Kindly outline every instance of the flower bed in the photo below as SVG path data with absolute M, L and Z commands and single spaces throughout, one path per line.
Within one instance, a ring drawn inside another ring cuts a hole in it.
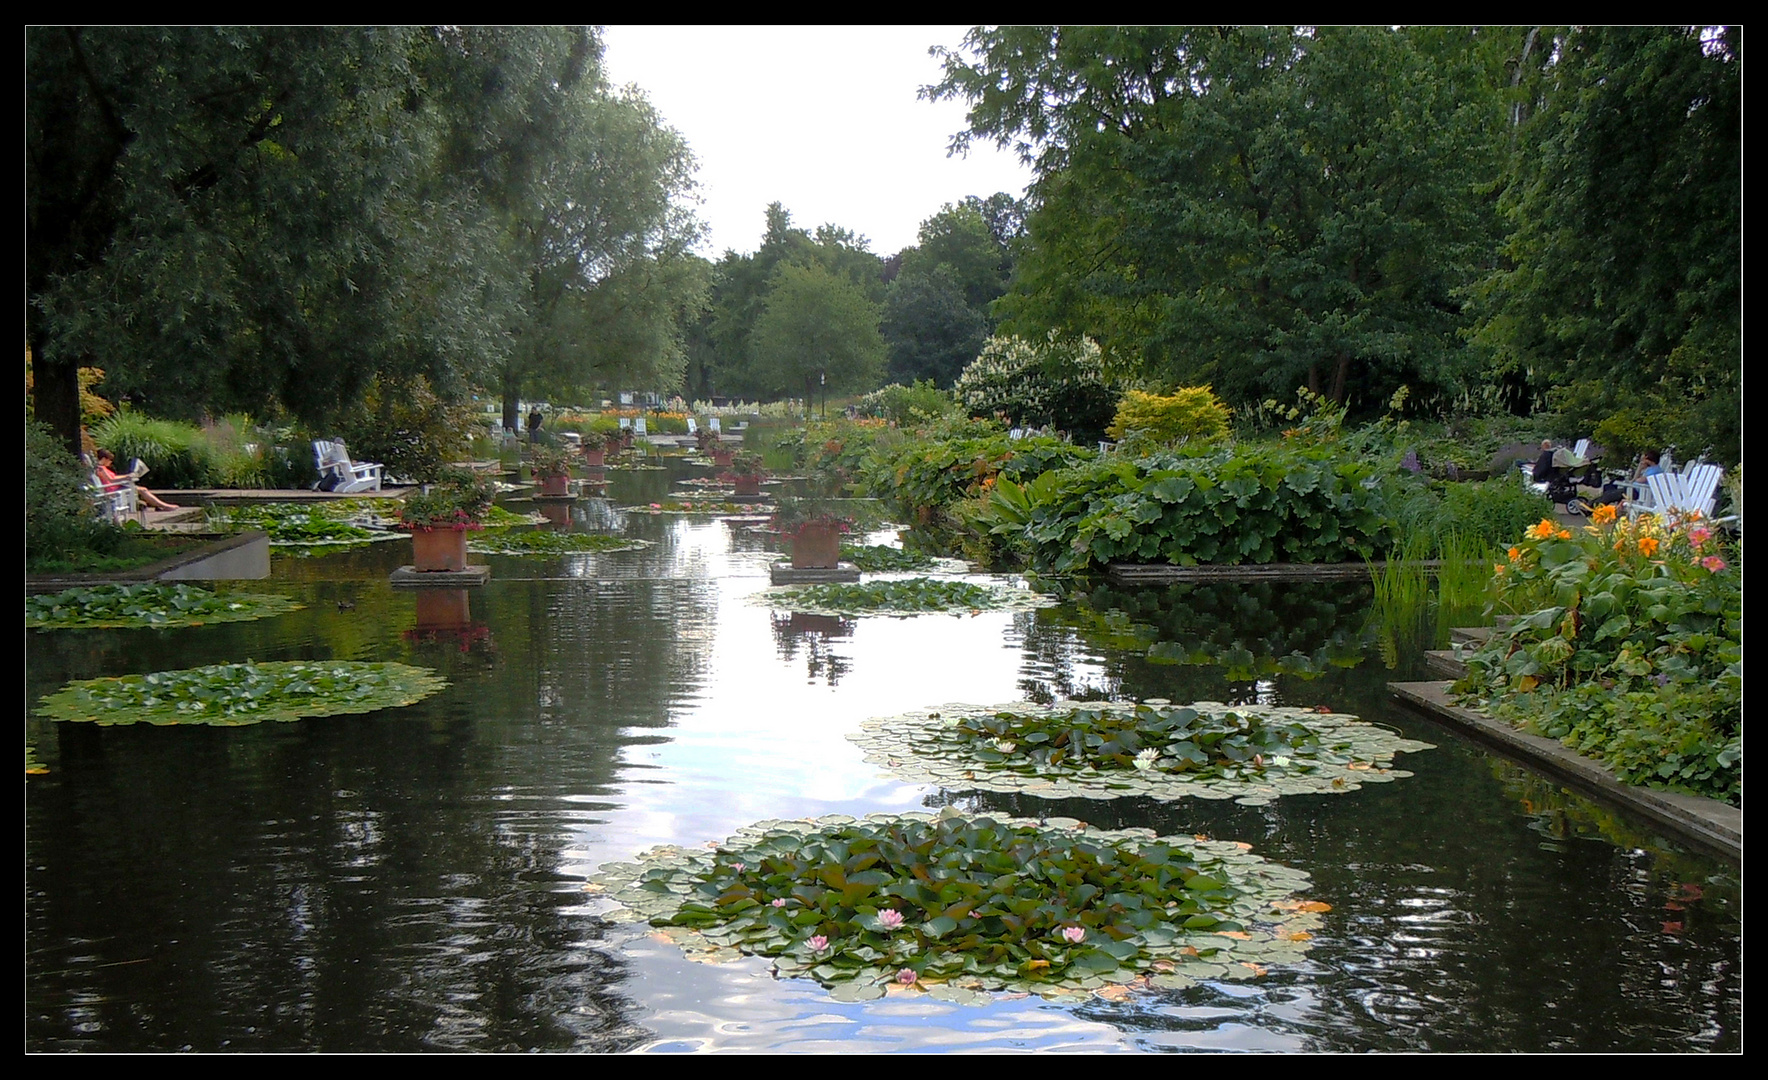
M 25 624 L 27 628 L 55 629 L 75 628 L 176 627 L 253 620 L 300 609 L 302 605 L 283 595 L 246 593 L 224 594 L 180 584 L 147 583 L 134 585 L 113 584 L 71 589 L 55 594 L 25 598 Z
M 867 761 L 889 765 L 895 772 L 957 790 L 981 789 L 1051 798 L 1143 796 L 1166 800 L 1182 798 L 1233 799 L 1243 805 L 1262 805 L 1281 795 L 1336 793 L 1412 775 L 1392 767 L 1394 754 L 1434 748 L 1346 715 L 1290 707 L 1228 706 L 1210 701 L 1182 707 L 1158 698 L 1139 703 L 1059 702 L 1047 707 L 1025 702 L 994 706 L 951 705 L 866 721 L 851 738 L 867 750 Z
M 1613 506 L 1603 506 L 1578 536 L 1548 519 L 1533 527 L 1495 568 L 1499 604 L 1523 613 L 1467 659 L 1468 673 L 1456 686 L 1463 702 L 1533 733 L 1553 738 L 1611 767 L 1624 781 L 1741 802 L 1742 581 L 1735 552 L 1723 551 L 1710 525 L 1696 517 L 1664 523 L 1650 516 L 1618 521 Z
M 1200 979 L 1245 979 L 1265 974 L 1269 964 L 1300 962 L 1327 904 L 1290 899 L 1308 884 L 1308 875 L 1249 854 L 1249 844 L 1160 836 L 1145 828 L 1103 832 L 1066 819 L 967 818 L 949 809 L 936 816 L 921 813 L 760 822 L 710 849 L 657 848 L 632 863 L 604 864 L 585 891 L 607 894 L 628 909 L 628 917 L 662 927 L 696 959 L 715 960 L 741 954 L 771 957 L 778 974 L 812 978 L 848 1001 L 882 997 L 888 990 L 929 992 L 946 1000 L 983 1003 L 988 991 L 1030 992 L 1053 997 L 1092 993 L 1119 998 L 1140 987 L 1183 988 Z
M 447 682 L 428 669 L 400 664 L 333 661 L 227 664 L 138 675 L 80 680 L 43 699 L 36 712 L 53 720 L 94 722 L 104 726 L 129 724 L 239 726 L 268 721 L 290 721 L 307 717 L 370 712 L 412 704 L 442 689 Z

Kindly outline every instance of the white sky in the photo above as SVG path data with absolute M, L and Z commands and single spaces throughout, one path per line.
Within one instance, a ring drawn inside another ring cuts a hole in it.
M 871 251 L 885 257 L 915 243 L 918 224 L 945 204 L 1004 191 L 1021 197 L 1031 174 L 1013 155 L 979 144 L 964 158 L 947 158 L 947 141 L 965 125 L 963 102 L 931 103 L 917 99 L 917 89 L 940 79 L 940 66 L 927 52 L 930 45 L 958 46 L 967 27 L 894 26 L 772 27 L 607 26 L 604 33 L 606 73 L 614 84 L 637 83 L 668 124 L 684 135 L 699 162 L 700 216 L 709 229 L 700 253 L 716 261 L 727 248 L 750 254 L 760 243 L 767 203 L 780 201 L 802 229 L 831 222 L 866 237 Z

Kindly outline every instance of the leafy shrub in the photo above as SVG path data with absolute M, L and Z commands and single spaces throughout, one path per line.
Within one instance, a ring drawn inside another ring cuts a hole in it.
M 25 496 L 25 533 L 27 566 L 77 550 L 113 551 L 121 539 L 121 531 L 97 518 L 93 502 L 83 488 L 89 473 L 45 425 L 32 419 L 26 421 Z
M 917 380 L 910 386 L 890 384 L 863 397 L 859 404 L 862 411 L 902 425 L 922 424 L 950 415 L 958 409 L 958 403 L 952 394 L 938 388 L 932 380 Z
M 1388 484 L 1390 510 L 1394 514 L 1396 535 L 1405 537 L 1421 558 L 1437 557 L 1457 537 L 1462 545 L 1504 549 L 1531 524 L 1551 514 L 1552 505 L 1545 495 L 1522 483 L 1519 475 L 1514 473 L 1485 481 L 1436 484 L 1396 477 Z
M 1206 387 L 1182 388 L 1173 395 L 1159 395 L 1137 390 L 1128 390 L 1119 403 L 1115 419 L 1107 431 L 1113 438 L 1122 439 L 1133 433 L 1152 444 L 1176 444 L 1182 442 L 1205 444 L 1225 438 L 1229 431 L 1230 410 Z
M 389 477 L 420 483 L 435 482 L 449 463 L 460 460 L 467 450 L 469 436 L 480 426 L 478 410 L 469 403 L 452 402 L 439 397 L 421 375 L 401 383 L 375 378 L 365 390 L 361 401 L 342 413 L 335 427 L 355 460 L 380 462 Z
M 954 385 L 954 395 L 972 417 L 1003 417 L 1016 426 L 1050 425 L 1071 433 L 1076 440 L 1085 442 L 1100 439 L 1115 410 L 1117 396 L 1106 377 L 1099 345 L 1088 338 L 1064 338 L 1053 330 L 1043 342 L 1007 336 L 989 338 L 977 359 L 964 369 Z
M 1556 739 L 1605 763 L 1629 783 L 1688 791 L 1737 803 L 1741 797 L 1741 670 L 1742 586 L 1740 569 L 1728 560 L 1711 528 L 1698 518 L 1664 526 L 1650 516 L 1618 521 L 1613 507 L 1599 507 L 1581 536 L 1546 519 L 1532 527 L 1496 568 L 1498 605 L 1524 613 L 1470 658 L 1468 674 L 1456 686 L 1468 702 L 1533 733 Z
M 1023 485 L 1002 479 L 991 495 L 987 523 L 992 534 L 1016 537 L 1027 546 L 1037 568 L 1059 573 L 1074 573 L 1115 560 L 1186 565 L 1286 562 L 1330 562 L 1372 558 L 1390 545 L 1389 520 L 1384 496 L 1372 465 L 1326 446 L 1307 447 L 1261 447 L 1194 457 L 1160 454 L 1138 459 L 1109 459 L 1044 474 Z

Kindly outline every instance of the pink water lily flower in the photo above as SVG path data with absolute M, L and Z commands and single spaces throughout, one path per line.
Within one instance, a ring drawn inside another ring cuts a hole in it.
M 887 931 L 892 931 L 903 926 L 905 919 L 899 912 L 893 909 L 888 909 L 878 913 L 878 920 L 881 926 Z
M 1071 944 L 1078 944 L 1084 939 L 1085 933 L 1084 928 L 1076 926 L 1064 927 L 1061 932 L 1063 938 Z
M 828 946 L 828 939 L 823 935 L 814 935 L 807 939 L 806 944 L 811 948 L 813 952 L 820 952 L 825 950 Z
M 775 908 L 783 908 L 786 904 L 786 900 L 782 898 L 777 898 L 771 901 L 771 905 Z
M 918 978 L 917 973 L 912 969 L 904 968 L 897 973 L 896 980 L 899 984 L 910 986 L 915 984 Z

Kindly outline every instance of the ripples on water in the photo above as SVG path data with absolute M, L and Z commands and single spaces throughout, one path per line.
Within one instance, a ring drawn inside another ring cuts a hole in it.
M 31 634 L 27 679 L 31 701 L 70 679 L 235 660 L 327 657 L 414 662 L 442 670 L 452 687 L 407 710 L 237 729 L 105 729 L 27 721 L 27 738 L 52 771 L 27 785 L 27 1047 L 40 1050 L 1196 1050 L 1736 1050 L 1741 1044 L 1738 882 L 1732 867 L 1682 852 L 1392 706 L 1383 686 L 1393 676 L 1361 634 L 1364 599 L 1338 585 L 1314 594 L 1092 593 L 1038 613 L 845 619 L 776 613 L 750 604 L 772 558 L 763 539 L 719 521 L 619 514 L 614 505 L 657 498 L 669 478 L 657 472 L 620 478 L 614 502 L 579 502 L 573 527 L 620 529 L 658 542 L 644 551 L 535 562 L 492 557 L 493 582 L 468 596 L 469 626 L 425 626 L 417 598 L 386 586 L 401 544 L 309 561 L 277 558 L 269 587 L 299 597 L 307 609 L 266 622 L 189 630 Z M 579 886 L 597 865 L 659 843 L 704 844 L 760 819 L 947 806 L 978 812 L 1048 815 L 1245 840 L 1261 855 L 1307 870 L 1332 911 L 1306 963 L 1260 979 L 1076 1005 L 1007 997 L 979 1009 L 911 997 L 844 1005 L 810 982 L 772 979 L 763 960 L 697 965 L 634 926 L 605 923 Z M 947 702 L 1116 696 L 1335 705 L 1440 745 L 1400 761 L 1417 776 L 1343 796 L 1282 799 L 1271 805 L 1063 801 L 932 790 L 881 776 L 844 737 L 864 718 Z

